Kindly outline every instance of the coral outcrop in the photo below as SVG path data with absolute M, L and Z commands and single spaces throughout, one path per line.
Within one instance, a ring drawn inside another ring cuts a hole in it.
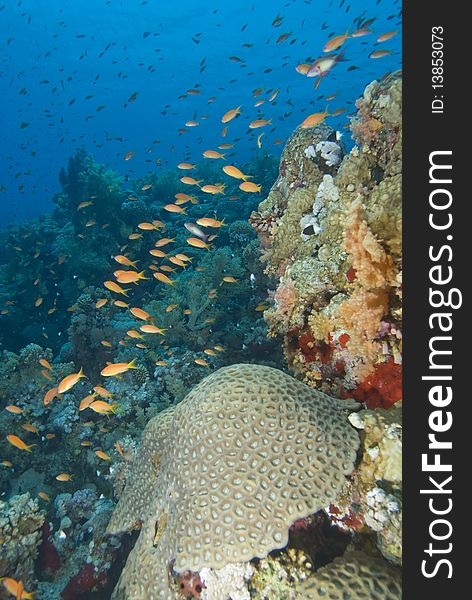
M 299 585 L 297 591 L 297 597 L 306 600 L 343 600 L 347 598 L 351 600 L 401 600 L 401 579 L 400 572 L 383 561 L 369 556 L 361 552 L 347 552 L 344 556 L 337 558 L 330 564 L 321 568 L 312 576 Z
M 264 313 L 271 335 L 283 337 L 286 359 L 294 373 L 308 384 L 339 397 L 352 395 L 372 408 L 379 406 L 386 408 L 401 399 L 401 78 L 397 72 L 370 84 L 357 104 L 358 112 L 350 124 L 357 145 L 346 155 L 336 133 L 325 123 L 311 128 L 298 128 L 287 143 L 281 158 L 279 176 L 267 197 L 251 217 L 253 225 L 259 233 L 263 247 L 262 259 L 266 266 L 266 272 L 278 278 L 278 284 L 271 294 L 272 305 Z
M 175 409 L 166 435 L 166 425 L 157 421 L 149 426 L 143 444 L 142 463 L 138 458 L 108 529 L 111 534 L 129 530 L 139 518 L 143 524 L 139 538 L 129 558 L 114 594 L 116 600 L 134 600 L 145 597 L 149 600 L 178 598 L 172 575 L 209 568 L 221 569 L 230 564 L 265 556 L 272 550 L 287 545 L 289 526 L 298 519 L 314 513 L 334 499 L 353 468 L 359 441 L 357 433 L 341 410 L 355 408 L 355 402 L 336 400 L 305 385 L 280 371 L 264 366 L 239 364 L 220 369 L 197 385 Z M 151 439 L 157 433 L 156 443 Z
M 364 410 L 350 415 L 349 420 L 361 433 L 361 459 L 351 479 L 339 495 L 335 506 L 329 507 L 334 522 L 354 531 L 368 530 L 374 532 L 377 546 L 384 557 L 392 563 L 401 565 L 402 557 L 402 424 L 401 409 L 396 405 L 389 409 Z
M 39 508 L 38 501 L 31 499 L 29 493 L 11 497 L 8 502 L 0 501 L 0 575 L 6 574 L 18 580 L 22 580 L 28 588 L 33 584 L 35 563 L 42 538 L 41 528 L 44 521 L 44 513 Z

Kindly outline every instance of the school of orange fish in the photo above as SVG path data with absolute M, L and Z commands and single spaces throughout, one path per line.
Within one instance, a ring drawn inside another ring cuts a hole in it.
M 103 283 L 104 287 L 113 294 L 129 298 L 130 289 L 122 286 L 153 278 L 162 285 L 175 285 L 176 281 L 170 278 L 177 268 L 187 269 L 193 258 L 181 252 L 173 253 L 171 249 L 174 239 L 165 236 L 166 224 L 162 221 L 156 221 L 138 223 L 135 231 L 129 235 L 130 243 L 145 236 L 147 232 L 157 232 L 159 236 L 149 249 L 150 262 L 145 269 L 138 270 L 137 262 L 132 259 L 133 249 L 129 244 L 113 258 L 121 268 L 113 272 L 113 277 Z M 361 29 L 334 36 L 327 41 L 323 48 L 323 55 L 311 64 L 300 63 L 295 68 L 298 73 L 309 78 L 316 78 L 315 89 L 343 57 L 343 50 L 334 55 L 348 40 L 367 36 L 373 33 L 367 20 Z M 143 309 L 117 298 L 113 301 L 116 306 L 126 309 L 141 324 L 127 331 L 127 338 L 136 341 L 137 348 L 146 348 L 145 336 L 158 335 L 165 337 L 167 330 L 156 325 L 159 315 L 151 315 Z M 198 250 L 211 251 L 219 229 L 225 225 L 224 220 L 218 220 L 216 214 L 212 217 L 203 216 L 194 222 L 183 221 L 182 225 L 190 234 L 186 241 L 189 246 Z M 109 416 L 119 410 L 118 404 L 112 401 L 112 394 L 100 385 L 96 385 L 80 402 L 78 411 L 91 410 L 97 414 Z M 199 192 L 216 196 L 225 194 L 225 182 L 205 182 L 197 177 L 197 163 L 181 162 L 176 167 L 182 172 L 192 172 L 193 176 L 184 175 L 179 179 L 185 185 L 196 188 Z M 44 394 L 44 406 L 58 400 L 86 376 L 81 367 L 77 372 L 70 374 L 59 381 Z M 221 169 L 223 174 L 240 181 L 239 190 L 248 193 L 262 193 L 261 185 L 250 180 L 253 176 L 242 172 L 236 165 L 224 164 Z M 199 200 L 196 194 L 176 193 L 174 201 L 162 206 L 166 212 L 186 216 L 186 203 L 198 204 Z M 127 363 L 110 362 L 102 367 L 101 374 L 102 378 L 119 377 L 131 369 L 136 368 L 136 358 Z M 32 594 L 26 591 L 21 581 L 5 577 L 0 580 L 3 587 L 18 600 L 33 598 Z M 327 110 L 311 114 L 300 124 L 302 128 L 315 127 L 327 118 L 341 114 L 343 109 L 334 110 L 331 114 Z M 221 117 L 221 138 L 227 137 L 231 122 L 243 112 L 243 105 L 229 109 Z M 202 155 L 206 159 L 225 162 L 225 155 L 222 151 L 233 148 L 234 144 L 221 142 L 217 150 L 211 149 L 205 150 Z M 7 441 L 18 450 L 29 452 L 38 444 L 28 444 L 19 436 L 13 433 L 6 436 Z M 49 380 L 54 380 L 54 366 L 44 358 L 39 361 L 43 376 Z M 250 122 L 249 129 L 261 129 L 273 123 L 270 119 L 257 118 Z M 257 108 L 266 102 L 272 103 L 280 93 L 279 88 L 271 93 L 267 99 L 257 99 L 253 106 Z M 398 31 L 389 31 L 376 37 L 377 43 L 383 43 L 396 35 Z M 57 473 L 54 478 L 61 483 L 71 481 L 74 475 L 70 473 Z M 209 357 L 225 351 L 222 346 L 216 345 L 203 351 Z M 369 56 L 374 60 L 389 55 L 389 50 L 373 50 Z M 85 211 L 93 205 L 94 198 L 78 203 L 77 211 Z M 38 429 L 32 423 L 21 423 L 22 430 L 39 435 Z M 97 447 L 94 451 L 98 458 L 104 461 L 112 461 L 111 457 Z M 12 404 L 4 408 L 12 414 L 21 415 L 24 409 Z M 95 307 L 98 311 L 112 300 L 103 297 L 96 302 Z M 235 283 L 237 279 L 229 275 L 222 278 L 221 285 Z M 202 357 L 195 359 L 195 364 L 209 368 L 209 363 Z M 200 122 L 189 119 L 185 124 L 186 128 L 197 127 Z M 42 306 L 44 299 L 38 296 L 33 303 L 37 307 Z M 134 156 L 134 151 L 129 151 L 123 157 L 126 162 Z M 170 304 L 165 310 L 169 312 L 180 308 L 175 304 Z M 46 492 L 40 492 L 39 497 L 46 501 L 51 500 Z M 85 447 L 94 445 L 91 440 L 82 440 L 81 445 Z M 12 462 L 5 459 L 0 464 L 6 467 L 13 467 Z M 116 450 L 123 457 L 123 447 L 117 441 Z M 259 88 L 252 93 L 256 99 L 264 92 Z M 263 132 L 257 138 L 258 148 L 262 147 Z M 154 363 L 158 366 L 167 366 L 166 360 L 160 360 Z M 268 306 L 262 303 L 255 309 L 262 312 Z M 103 339 L 102 344 L 107 347 L 113 347 L 109 341 Z M 143 184 L 142 191 L 150 189 L 152 184 Z M 198 94 L 199 90 L 188 90 L 188 94 Z M 208 294 L 216 296 L 217 290 L 211 289 Z M 55 437 L 53 433 L 44 435 L 48 439 Z M 95 221 L 89 220 L 86 225 L 93 226 Z M 334 99 L 333 95 L 326 98 L 328 102 Z M 277 17 L 272 24 L 278 26 Z M 57 309 L 52 305 L 50 313 Z M 188 314 L 189 309 L 184 309 L 184 314 Z

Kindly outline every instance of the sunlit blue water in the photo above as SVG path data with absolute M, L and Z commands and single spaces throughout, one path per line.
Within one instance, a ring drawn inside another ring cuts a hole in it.
M 0 0 L 0 89 L 2 145 L 0 156 L 0 225 L 48 212 L 53 194 L 59 190 L 58 172 L 78 146 L 93 154 L 96 161 L 108 165 L 131 178 L 175 166 L 180 160 L 200 161 L 203 150 L 214 149 L 222 142 L 237 142 L 227 155 L 235 164 L 249 161 L 259 152 L 280 153 L 283 141 L 310 112 L 325 111 L 327 95 L 337 94 L 329 104 L 330 111 L 345 107 L 348 111 L 326 122 L 349 135 L 343 128 L 367 82 L 400 67 L 401 34 L 381 44 L 375 42 L 381 33 L 401 30 L 399 0 L 295 0 L 283 2 L 265 0 L 213 1 L 180 0 L 176 3 L 153 0 L 81 0 L 75 3 L 56 0 Z M 329 37 L 353 31 L 372 18 L 371 35 L 349 40 L 344 44 L 346 61 L 337 64 L 315 92 L 314 81 L 295 72 L 297 64 L 317 59 Z M 231 123 L 226 138 L 221 139 L 221 117 L 227 110 L 242 105 L 242 115 Z M 248 131 L 249 122 L 257 118 L 271 119 L 273 124 L 261 130 Z M 253 107 L 258 98 L 267 98 L 277 87 L 281 89 L 276 101 Z M 368 58 L 372 50 L 388 49 L 393 53 L 378 60 Z M 262 150 L 256 147 L 256 136 L 264 130 Z M 184 126 L 189 119 L 199 121 L 197 128 Z M 124 162 L 125 153 L 134 152 L 133 159 Z M 264 88 L 260 96 L 252 97 L 256 88 Z M 189 88 L 202 92 L 197 95 L 188 95 Z M 279 36 L 290 33 L 286 39 L 278 43 Z M 280 23 L 272 25 L 277 16 L 283 17 Z M 128 102 L 129 97 L 137 93 L 136 101 Z

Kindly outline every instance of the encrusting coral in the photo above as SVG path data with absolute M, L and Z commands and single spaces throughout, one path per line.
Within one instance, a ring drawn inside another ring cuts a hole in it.
M 8 573 L 10 577 L 23 580 L 26 586 L 32 585 L 34 578 L 35 562 L 42 537 L 41 528 L 44 521 L 44 512 L 39 509 L 38 501 L 32 499 L 28 493 L 18 496 L 13 496 L 6 502 L 0 500 L 0 575 Z
M 172 576 L 206 568 L 221 569 L 227 565 L 265 556 L 272 550 L 287 545 L 289 526 L 299 518 L 312 514 L 334 500 L 348 474 L 352 471 L 359 442 L 358 436 L 343 414 L 342 409 L 352 410 L 357 405 L 349 400 L 338 401 L 309 387 L 278 370 L 258 365 L 241 364 L 223 368 L 203 380 L 176 406 L 165 438 L 160 424 L 148 426 L 141 464 L 138 458 L 108 529 L 111 534 L 129 530 L 138 519 L 143 523 L 141 533 L 123 571 L 113 597 L 117 600 L 137 600 L 145 597 L 149 600 L 178 598 Z M 155 430 L 160 438 L 154 446 L 149 438 Z M 152 450 L 156 453 L 153 472 L 151 466 Z M 136 507 L 143 511 L 136 515 Z
M 361 552 L 351 551 L 342 556 L 337 558 L 330 564 L 321 568 L 314 574 L 298 585 L 296 597 L 305 600 L 344 600 L 348 598 L 352 600 L 400 600 L 402 596 L 401 591 L 401 579 L 400 572 L 383 561 L 369 556 Z
M 361 433 L 360 460 L 349 482 L 344 486 L 335 503 L 330 506 L 330 513 L 334 522 L 341 527 L 345 526 L 354 531 L 361 531 L 366 528 L 374 533 L 377 546 L 384 557 L 394 564 L 401 565 L 402 557 L 402 428 L 401 408 L 396 404 L 389 409 L 363 410 L 350 415 L 349 420 Z
M 294 373 L 308 384 L 338 397 L 353 396 L 372 407 L 381 406 L 386 408 L 401 398 L 401 80 L 398 72 L 370 84 L 357 104 L 358 112 L 351 123 L 357 145 L 346 155 L 333 130 L 325 124 L 297 129 L 287 143 L 281 158 L 279 175 L 268 196 L 250 218 L 261 239 L 266 272 L 279 278 L 278 287 L 268 295 L 274 304 L 264 312 L 270 335 L 283 337 L 286 360 Z

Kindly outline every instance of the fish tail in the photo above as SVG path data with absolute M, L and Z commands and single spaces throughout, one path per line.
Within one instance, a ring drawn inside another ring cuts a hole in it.
M 26 446 L 25 450 L 31 453 L 33 451 L 30 449 L 38 444 L 32 444 L 27 446 Z
M 124 296 L 128 297 L 128 292 L 131 291 L 129 287 L 128 289 L 123 289 L 122 293 Z
M 86 377 L 83 371 L 83 367 L 81 367 L 78 374 L 79 378 L 86 378 Z
M 133 368 L 137 368 L 136 365 L 137 358 L 135 358 L 129 363 L 128 364 L 128 368 L 133 369 Z

